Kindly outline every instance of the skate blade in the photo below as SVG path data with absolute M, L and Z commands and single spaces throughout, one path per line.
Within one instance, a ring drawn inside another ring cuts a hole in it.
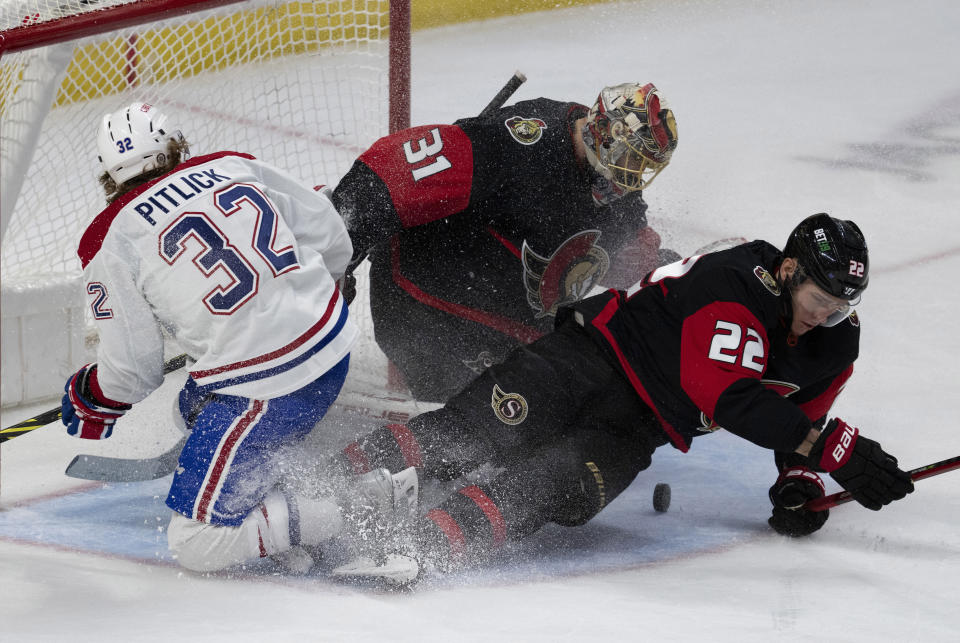
M 408 556 L 397 554 L 388 554 L 382 562 L 378 562 L 369 557 L 363 556 L 353 560 L 332 570 L 330 574 L 332 578 L 339 582 L 373 587 L 396 588 L 402 588 L 410 585 L 418 579 L 420 572 L 420 567 L 416 560 Z

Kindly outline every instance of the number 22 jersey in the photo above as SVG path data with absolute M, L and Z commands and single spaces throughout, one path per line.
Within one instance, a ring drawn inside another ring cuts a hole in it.
M 619 366 L 641 399 L 656 412 L 661 427 L 675 447 L 687 452 L 692 438 L 722 427 L 763 447 L 782 452 L 795 451 L 815 423 L 823 419 L 851 373 L 859 345 L 859 319 L 855 313 L 835 327 L 817 327 L 798 337 L 790 333 L 785 314 L 786 293 L 782 293 L 774 277 L 783 255 L 766 241 L 755 241 L 723 251 L 689 258 L 657 269 L 627 291 L 611 290 L 582 301 L 558 315 L 558 323 L 572 314 L 606 350 L 610 359 Z

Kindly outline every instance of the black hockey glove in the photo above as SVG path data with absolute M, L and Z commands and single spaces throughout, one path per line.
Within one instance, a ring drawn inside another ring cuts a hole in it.
M 346 304 L 348 305 L 352 303 L 356 296 L 356 278 L 350 270 L 344 274 L 340 284 L 340 290 Z
M 811 500 L 823 497 L 825 493 L 824 485 L 818 474 L 803 466 L 792 466 L 784 469 L 773 486 L 769 490 L 769 497 L 773 505 L 773 512 L 767 523 L 779 534 L 793 537 L 806 536 L 820 529 L 829 517 L 829 510 L 819 511 L 811 511 L 803 508 L 804 504 Z
M 357 293 L 356 286 L 356 279 L 354 272 L 359 265 L 367 258 L 367 252 L 356 252 L 347 267 L 344 275 L 339 284 L 341 293 L 344 298 L 346 304 L 351 304 L 355 298 Z
M 901 470 L 898 466 L 896 458 L 885 452 L 877 442 L 859 435 L 858 429 L 847 424 L 837 417 L 828 422 L 811 450 L 809 458 L 811 464 L 828 473 L 863 506 L 875 511 L 895 500 L 900 500 L 915 489 L 909 473 Z

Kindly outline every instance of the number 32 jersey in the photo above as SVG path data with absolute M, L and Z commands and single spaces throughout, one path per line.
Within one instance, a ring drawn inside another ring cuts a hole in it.
M 654 410 L 665 433 L 676 448 L 687 451 L 692 438 L 722 427 L 765 448 L 787 453 L 796 450 L 814 424 L 823 418 L 851 374 L 859 344 L 859 319 L 855 313 L 835 327 L 816 327 L 799 337 L 791 334 L 784 318 L 784 299 L 774 277 L 783 255 L 766 241 L 755 241 L 727 250 L 690 258 L 659 268 L 626 292 L 613 290 L 582 301 L 558 316 L 558 322 L 572 314 L 588 329 L 628 378 L 637 394 Z
M 88 301 L 99 331 L 98 378 L 105 395 L 118 402 L 137 403 L 162 383 L 163 328 L 173 335 L 185 351 L 197 360 L 190 373 L 199 385 L 226 394 L 265 399 L 287 394 L 318 378 L 346 357 L 357 333 L 335 283 L 344 271 L 353 250 L 344 224 L 327 197 L 308 188 L 283 171 L 244 154 L 222 152 L 191 159 L 168 173 L 119 197 L 94 219 L 83 235 L 78 249 Z

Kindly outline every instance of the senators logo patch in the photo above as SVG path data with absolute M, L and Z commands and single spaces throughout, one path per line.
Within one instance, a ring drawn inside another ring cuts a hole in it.
M 754 269 L 754 275 L 759 279 L 766 289 L 776 296 L 780 295 L 781 291 L 774 277 L 764 268 L 758 265 Z
M 528 119 L 518 116 L 513 116 L 504 123 L 513 138 L 518 142 L 524 145 L 531 145 L 536 143 L 542 138 L 543 130 L 547 128 L 545 122 L 539 119 Z
M 567 239 L 547 258 L 533 251 L 525 240 L 522 247 L 522 257 L 528 302 L 538 318 L 555 315 L 559 307 L 582 299 L 606 274 L 610 265 L 609 254 L 596 243 L 600 236 L 600 231 L 588 229 Z
M 528 412 L 528 406 L 524 397 L 516 393 L 505 393 L 498 385 L 494 385 L 492 394 L 491 405 L 497 418 L 502 422 L 508 425 L 517 425 L 523 422 L 527 416 Z
M 856 311 L 851 311 L 847 319 L 848 319 L 851 324 L 856 327 L 860 326 L 859 318 Z

